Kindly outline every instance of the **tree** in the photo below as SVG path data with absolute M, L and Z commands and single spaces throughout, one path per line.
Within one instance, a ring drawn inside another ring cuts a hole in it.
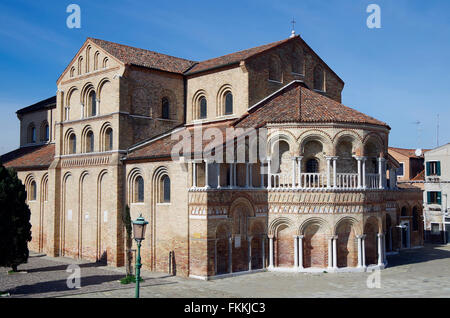
M 122 215 L 122 219 L 126 232 L 126 272 L 127 276 L 131 276 L 133 275 L 132 266 L 132 223 L 130 214 L 130 210 L 128 205 L 127 204 L 125 210 Z
M 11 169 L 7 169 L 0 163 L 0 266 L 7 267 L 11 267 L 16 272 L 19 265 L 27 262 L 29 254 L 28 243 L 31 239 L 31 226 L 30 219 L 31 213 L 26 201 L 27 196 L 25 187 L 18 177 L 16 172 Z

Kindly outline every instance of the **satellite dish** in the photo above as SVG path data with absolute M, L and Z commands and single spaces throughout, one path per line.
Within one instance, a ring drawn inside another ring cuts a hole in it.
M 422 149 L 418 148 L 417 150 L 416 148 L 415 155 L 419 157 L 422 156 L 423 152 Z

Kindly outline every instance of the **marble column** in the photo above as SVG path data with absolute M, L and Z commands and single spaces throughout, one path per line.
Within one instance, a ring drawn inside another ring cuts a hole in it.
M 366 189 L 366 159 L 367 159 L 366 157 L 362 157 L 362 184 L 363 182 L 362 187 L 364 189 Z
M 326 169 L 327 175 L 327 188 L 331 188 L 331 161 L 333 157 L 327 156 L 325 157 L 327 164 L 327 171 Z
M 271 172 L 271 158 L 269 158 L 267 159 L 268 165 L 268 188 L 271 189 L 272 187 Z
M 357 267 L 359 268 L 363 267 L 362 260 L 362 236 L 360 235 L 357 236 L 358 250 L 358 263 Z
M 338 157 L 334 157 L 332 158 L 333 160 L 333 182 L 334 188 L 337 188 L 337 161 Z
M 274 243 L 274 239 L 273 235 L 269 235 L 269 268 L 273 268 L 274 266 Z
M 205 188 L 209 189 L 210 188 L 209 181 L 209 167 L 208 160 L 204 160 L 205 166 Z
M 248 270 L 251 271 L 252 269 L 252 251 L 251 246 L 252 240 L 252 236 L 249 236 L 248 239 Z
M 338 237 L 336 234 L 333 238 L 333 268 L 336 269 L 337 269 L 337 241 Z
M 295 188 L 296 186 L 296 163 L 297 159 L 296 157 L 292 157 L 292 176 L 291 174 L 292 180 L 292 187 L 290 188 Z
M 230 235 L 228 243 L 229 253 L 228 257 L 229 259 L 228 266 L 229 264 L 229 273 L 232 273 L 232 252 L 233 246 L 232 248 L 233 241 L 233 237 L 231 236 Z
M 383 238 L 384 234 L 382 233 L 378 233 L 377 238 L 378 236 L 378 265 L 383 265 L 383 259 L 384 261 L 383 252 Z
M 265 255 L 265 245 L 266 237 L 264 234 L 262 237 L 262 267 L 263 269 L 266 268 Z
M 297 165 L 298 179 L 298 183 L 297 187 L 300 188 L 302 188 L 301 170 L 302 166 L 302 161 L 303 157 L 302 156 L 298 156 L 300 157 L 297 157 Z
M 304 268 L 303 263 L 304 265 L 303 258 L 303 241 L 304 237 L 305 236 L 301 235 L 299 236 L 298 237 L 298 252 L 299 264 L 299 268 L 302 269 Z
M 366 235 L 362 235 L 361 238 L 361 248 L 362 254 L 361 252 L 362 260 L 362 267 L 366 267 L 365 250 L 365 239 Z
M 194 160 L 193 162 L 193 188 L 196 188 L 197 186 L 197 164 Z
M 380 157 L 379 159 L 378 157 L 378 162 L 379 180 L 379 189 L 384 189 L 385 185 L 384 183 L 386 170 L 385 167 L 385 163 L 386 159 Z
M 333 268 L 333 237 L 330 237 L 328 240 L 328 268 L 331 269 Z

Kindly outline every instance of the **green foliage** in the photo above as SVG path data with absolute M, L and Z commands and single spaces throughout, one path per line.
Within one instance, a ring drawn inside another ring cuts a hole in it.
M 132 251 L 131 253 L 132 245 L 132 224 L 129 206 L 127 204 L 124 211 L 122 215 L 122 219 L 126 232 L 126 249 L 127 247 L 126 256 L 126 267 L 127 277 L 132 275 Z
M 3 165 L 0 164 L 0 266 L 7 267 L 12 267 L 13 271 L 17 271 L 17 266 L 27 262 L 29 254 L 28 243 L 31 239 L 31 230 L 30 217 L 31 213 L 26 201 L 26 191 L 24 186 L 18 177 L 16 172 L 10 169 L 6 169 Z
M 134 275 L 127 275 L 127 276 L 121 279 L 120 282 L 122 284 L 126 284 L 135 283 L 136 281 L 136 279 Z M 141 276 L 139 280 L 141 282 L 143 282 L 143 280 Z

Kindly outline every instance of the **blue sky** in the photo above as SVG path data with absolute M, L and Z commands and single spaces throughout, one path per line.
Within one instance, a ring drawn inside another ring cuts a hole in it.
M 343 103 L 386 122 L 391 126 L 390 145 L 400 147 L 436 147 L 437 114 L 440 116 L 440 145 L 450 141 L 450 0 L 423 1 L 419 0 L 322 0 L 279 0 L 177 1 L 136 1 L 126 0 L 92 1 L 41 1 L 3 0 L 0 4 L 0 101 L 1 115 L 0 154 L 18 147 L 19 141 L 19 122 L 15 114 L 16 110 L 55 94 L 57 79 L 88 36 L 100 38 L 194 60 L 202 60 L 286 38 L 290 35 L 292 17 L 297 20 L 296 31 L 327 63 L 346 83 L 343 93 Z M 366 7 L 374 2 L 381 7 L 382 29 L 368 29 Z M 71 2 L 81 6 L 81 29 L 68 29 L 66 8 Z M 418 135 L 417 121 L 421 122 Z

